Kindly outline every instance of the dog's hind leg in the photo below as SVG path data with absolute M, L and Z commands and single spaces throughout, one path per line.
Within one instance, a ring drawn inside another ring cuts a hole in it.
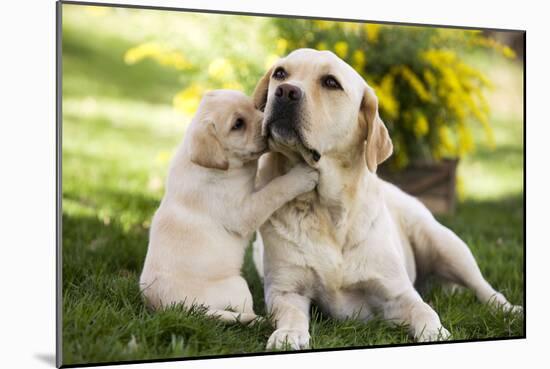
M 452 231 L 438 222 L 427 208 L 417 199 L 403 192 L 396 187 L 386 182 L 384 188 L 388 207 L 396 222 L 400 227 L 412 246 L 417 269 L 422 270 L 422 274 L 434 274 L 449 282 L 456 283 L 472 290 L 480 301 L 509 311 L 522 312 L 522 307 L 512 305 L 502 294 L 494 290 L 492 286 L 485 280 L 468 246 Z
M 492 286 L 485 280 L 469 248 L 456 234 L 446 227 L 437 222 L 431 215 L 423 219 L 416 224 L 412 239 L 417 248 L 423 249 L 422 253 L 428 257 L 430 261 L 430 268 L 436 275 L 441 277 L 448 281 L 464 286 L 474 291 L 477 297 L 481 302 L 490 304 L 508 311 L 521 312 L 522 310 L 521 306 L 514 306 L 500 293 L 494 290 Z

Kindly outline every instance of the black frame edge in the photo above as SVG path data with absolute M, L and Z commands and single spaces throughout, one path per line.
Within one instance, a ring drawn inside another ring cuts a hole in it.
M 494 28 L 486 27 L 431 24 L 373 20 L 344 18 L 334 18 L 319 16 L 296 15 L 286 14 L 259 13 L 240 11 L 206 9 L 192 8 L 185 8 L 161 6 L 145 5 L 137 5 L 113 3 L 104 3 L 88 1 L 59 0 L 62 4 L 112 7 L 155 10 L 180 12 L 201 13 L 248 16 L 284 18 L 301 19 L 308 19 L 334 21 L 341 22 L 372 23 L 390 25 L 412 26 L 419 27 L 433 27 L 472 30 L 486 30 L 497 31 L 520 32 L 525 32 L 525 30 L 517 29 Z
M 527 57 L 527 39 L 526 35 L 527 31 L 523 31 L 523 36 L 523 216 L 523 256 L 524 260 L 523 271 L 524 286 L 523 293 L 523 326 L 525 339 L 527 336 L 527 323 L 526 325 L 527 299 L 526 294 L 527 286 L 526 282 L 527 276 L 527 260 L 526 256 L 527 244 L 527 233 L 526 222 L 527 214 L 526 210 L 527 204 L 526 200 L 527 196 L 527 167 L 526 134 L 526 130 L 527 122 L 526 124 L 527 111 L 526 107 L 527 101 L 526 97 Z
M 56 356 L 56 367 L 62 367 L 62 340 L 63 336 L 62 331 L 62 179 L 61 175 L 62 171 L 62 76 L 62 2 L 57 0 L 56 4 L 56 59 L 55 63 L 56 67 L 56 139 Z

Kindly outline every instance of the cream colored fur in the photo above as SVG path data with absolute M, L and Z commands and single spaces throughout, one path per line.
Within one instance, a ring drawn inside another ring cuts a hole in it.
M 258 179 L 259 186 L 288 171 L 296 163 L 305 161 L 320 172 L 319 183 L 315 190 L 299 196 L 276 211 L 261 228 L 261 235 L 254 244 L 255 261 L 264 263 L 257 268 L 263 273 L 267 308 L 273 315 L 277 327 L 267 342 L 268 348 L 282 348 L 287 343 L 294 349 L 309 347 L 309 311 L 312 300 L 333 317 L 340 319 L 355 317 L 366 320 L 378 312 L 388 321 L 408 324 L 412 336 L 419 341 L 446 339 L 451 336 L 441 323 L 438 314 L 423 300 L 413 285 L 417 279 L 433 273 L 446 280 L 463 285 L 473 290 L 481 302 L 490 303 L 499 308 L 521 311 L 521 307 L 513 306 L 484 279 L 467 245 L 449 229 L 439 223 L 419 201 L 376 176 L 376 166 L 392 153 L 392 145 L 386 129 L 378 114 L 377 99 L 374 92 L 352 68 L 331 52 L 300 49 L 279 60 L 260 81 L 253 97 L 258 108 L 265 107 L 264 128 L 270 135 L 269 145 L 275 151 L 261 157 Z M 294 129 L 301 133 L 301 139 L 289 138 L 272 126 L 281 121 L 273 118 L 282 108 L 277 106 L 275 90 L 284 84 L 301 89 L 301 107 L 295 112 Z M 322 84 L 328 75 L 336 78 L 343 89 L 329 89 Z M 283 68 L 286 78 L 274 78 L 273 73 Z M 312 149 L 319 153 L 320 159 L 316 162 Z

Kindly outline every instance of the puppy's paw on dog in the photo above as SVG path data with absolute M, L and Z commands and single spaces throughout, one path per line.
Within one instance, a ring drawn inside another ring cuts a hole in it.
M 313 190 L 318 183 L 319 179 L 319 172 L 315 169 L 304 164 L 297 164 L 289 173 L 295 180 L 294 182 L 298 185 L 303 192 L 307 192 Z
M 296 350 L 309 348 L 310 335 L 307 330 L 301 331 L 303 330 L 281 328 L 273 332 L 268 341 L 267 345 L 267 349 L 279 349 L 277 350 L 285 349 Z

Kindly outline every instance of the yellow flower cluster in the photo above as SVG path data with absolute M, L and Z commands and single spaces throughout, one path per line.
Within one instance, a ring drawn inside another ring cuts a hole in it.
M 483 125 L 490 146 L 494 146 L 494 140 L 488 117 L 489 109 L 483 94 L 483 88 L 490 87 L 490 82 L 482 73 L 462 62 L 453 51 L 441 49 L 431 49 L 422 53 L 421 58 L 427 62 L 439 76 L 439 79 L 432 71 L 425 71 L 424 76 L 430 86 L 438 86 L 436 90 L 438 97 L 454 116 L 457 125 L 456 134 L 457 146 L 451 143 L 450 132 L 445 121 L 441 122 L 441 126 L 438 132 L 440 147 L 434 153 L 436 157 L 449 155 L 456 156 L 461 156 L 472 151 L 474 147 L 472 134 L 466 124 L 469 117 L 473 117 Z
M 429 131 L 429 125 L 427 117 L 421 112 L 418 112 L 417 115 L 414 126 L 414 132 L 417 138 L 418 137 L 422 137 L 427 135 Z
M 213 60 L 209 64 L 207 70 L 208 74 L 208 78 L 202 81 L 198 80 L 192 83 L 177 93 L 173 99 L 173 106 L 179 111 L 191 117 L 197 110 L 203 95 L 209 88 L 219 88 L 235 90 L 243 90 L 243 86 L 236 80 L 234 65 L 228 59 L 219 57 Z
M 216 58 L 209 64 L 208 69 L 208 73 L 210 77 L 219 81 L 227 81 L 232 79 L 234 71 L 233 72 L 233 67 L 227 59 L 223 58 Z
M 428 69 L 427 69 L 423 71 L 423 76 L 425 81 L 428 83 L 429 87 L 433 89 L 434 88 L 437 86 L 437 80 L 434 74 Z
M 378 24 L 374 24 L 368 23 L 364 25 L 364 28 L 366 32 L 367 40 L 370 42 L 376 43 L 378 40 L 379 34 L 382 26 Z
M 374 82 L 369 82 L 376 92 L 379 102 L 380 109 L 384 111 L 387 117 L 393 120 L 397 119 L 399 116 L 399 101 L 395 98 L 394 89 L 395 77 L 393 73 L 389 73 L 383 77 L 379 84 L 377 84 Z
M 439 159 L 439 158 L 447 156 L 453 156 L 456 152 L 456 146 L 452 138 L 452 134 L 449 126 L 445 125 L 439 125 L 438 131 L 439 145 L 435 148 L 434 153 L 435 157 Z
M 431 39 L 435 47 L 437 44 L 441 47 L 450 43 L 457 42 L 461 44 L 472 46 L 478 46 L 485 49 L 491 49 L 499 53 L 505 57 L 512 59 L 516 57 L 516 53 L 511 48 L 492 38 L 484 36 L 480 30 L 465 30 L 460 32 L 450 29 L 440 29 Z
M 316 48 L 318 50 L 327 50 L 328 48 L 327 44 L 325 42 L 321 41 L 322 42 L 317 43 Z
M 458 156 L 462 156 L 470 152 L 474 149 L 474 143 L 473 136 L 470 129 L 467 128 L 465 122 L 461 121 L 458 125 L 457 129 L 458 139 Z
M 131 65 L 147 58 L 152 59 L 162 65 L 172 67 L 178 70 L 190 69 L 192 65 L 181 52 L 177 51 L 158 43 L 152 42 L 144 43 L 131 48 L 124 53 L 124 62 Z
M 400 73 L 404 80 L 408 82 L 411 87 L 414 91 L 419 97 L 423 101 L 429 101 L 431 98 L 430 94 L 424 85 L 424 84 L 416 74 L 407 66 L 400 66 L 395 68 L 395 72 Z
M 357 49 L 353 52 L 352 57 L 352 65 L 354 69 L 361 73 L 363 70 L 366 64 L 366 57 L 364 52 L 360 49 Z
M 162 165 L 167 165 L 173 155 L 173 152 L 168 150 L 162 150 L 158 152 L 156 158 L 156 162 Z
M 335 52 L 340 58 L 345 59 L 347 56 L 349 47 L 348 44 L 344 41 L 338 41 L 334 46 L 334 50 Z
M 286 39 L 282 38 L 278 38 L 276 42 L 276 53 L 281 56 L 285 55 L 288 49 L 288 42 Z
M 509 47 L 491 38 L 486 37 L 482 36 L 478 36 L 470 39 L 470 45 L 480 46 L 486 48 L 492 49 L 498 52 L 507 58 L 512 59 L 516 57 L 516 53 Z
M 192 83 L 191 85 L 176 94 L 173 99 L 173 106 L 178 110 L 189 116 L 194 114 L 198 108 L 202 96 L 205 91 L 204 87 L 197 83 Z

